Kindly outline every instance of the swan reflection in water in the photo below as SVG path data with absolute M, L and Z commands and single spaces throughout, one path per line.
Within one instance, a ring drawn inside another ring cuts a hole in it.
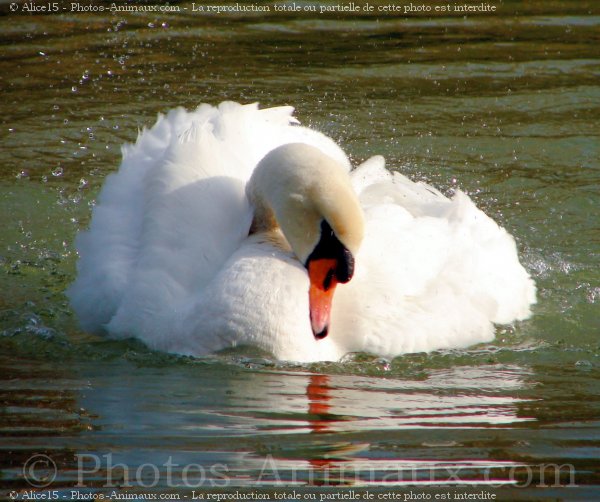
M 444 439 L 436 440 L 437 433 L 452 428 L 460 430 L 499 428 L 533 419 L 519 416 L 519 403 L 524 400 L 506 395 L 522 387 L 523 368 L 495 365 L 483 368 L 471 367 L 453 368 L 432 373 L 428 379 L 421 381 L 406 381 L 333 375 L 309 375 L 305 377 L 307 420 L 301 430 L 310 437 L 289 449 L 281 448 L 259 461 L 257 478 L 261 483 L 339 486 L 350 485 L 390 484 L 460 482 L 477 479 L 481 484 L 492 479 L 497 483 L 504 483 L 497 475 L 523 465 L 498 459 L 444 459 L 439 452 L 448 450 L 457 445 Z M 364 442 L 365 431 L 370 431 L 369 438 L 375 437 L 387 447 Z M 398 454 L 389 455 L 395 445 Z
M 248 369 L 233 365 L 192 365 L 186 367 L 168 368 L 135 368 L 124 386 L 123 380 L 108 373 L 87 391 L 82 403 L 89 413 L 98 415 L 97 424 L 108 447 L 115 451 L 113 461 L 134 467 L 148 462 L 163 463 L 165 455 L 173 457 L 180 466 L 193 464 L 203 466 L 205 482 L 223 483 L 223 477 L 210 480 L 211 465 L 222 464 L 228 486 L 310 484 L 364 484 L 420 482 L 447 476 L 451 469 L 459 470 L 462 479 L 483 479 L 500 469 L 520 465 L 505 461 L 501 446 L 496 446 L 503 429 L 519 427 L 520 423 L 535 419 L 525 415 L 523 390 L 530 386 L 531 373 L 523 367 L 495 364 L 430 370 L 428 375 L 418 379 L 387 378 L 352 375 L 323 375 L 284 370 Z M 122 369 L 111 374 L 123 375 Z

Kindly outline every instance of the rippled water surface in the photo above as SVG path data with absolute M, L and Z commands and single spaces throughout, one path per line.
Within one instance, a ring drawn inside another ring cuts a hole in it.
M 75 13 L 66 9 L 50 16 L 11 11 L 9 3 L 0 3 L 0 203 L 2 218 L 0 238 L 0 468 L 0 496 L 24 497 L 27 490 L 69 498 L 76 492 L 160 493 L 183 497 L 241 489 L 273 498 L 289 486 L 306 493 L 417 496 L 476 493 L 504 500 L 600 500 L 599 370 L 600 300 L 600 15 L 595 2 L 550 2 L 496 2 L 496 14 L 466 16 L 288 13 L 272 13 L 201 15 L 184 2 L 173 13 Z M 392 167 L 447 191 L 458 187 L 468 192 L 478 205 L 516 236 L 523 263 L 538 283 L 539 300 L 529 321 L 498 328 L 495 342 L 468 350 L 406 355 L 390 361 L 357 354 L 342 362 L 303 366 L 280 363 L 248 350 L 198 360 L 154 353 L 135 342 L 112 342 L 81 333 L 62 292 L 75 275 L 74 235 L 87 225 L 102 180 L 119 165 L 121 143 L 135 140 L 138 129 L 152 124 L 158 112 L 228 99 L 270 105 L 293 104 L 301 121 L 335 137 L 356 162 L 380 152 Z

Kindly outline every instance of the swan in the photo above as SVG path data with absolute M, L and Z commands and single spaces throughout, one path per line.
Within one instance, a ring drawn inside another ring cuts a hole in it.
M 216 107 L 204 103 L 192 112 L 179 108 L 159 116 L 153 128 L 141 131 L 135 144 L 124 146 L 120 170 L 108 176 L 95 204 L 89 228 L 77 235 L 77 278 L 66 292 L 83 330 L 116 338 L 136 337 L 153 349 L 198 357 L 236 346 L 253 345 L 284 361 L 337 361 L 350 352 L 367 352 L 390 358 L 406 353 L 465 347 L 494 339 L 495 325 L 527 318 L 536 299 L 536 285 L 520 263 L 514 238 L 476 207 L 469 197 L 458 189 L 450 199 L 432 187 L 386 169 L 384 157 L 374 156 L 353 170 L 347 156 L 329 136 L 299 124 L 289 106 L 260 109 L 257 104 L 222 103 Z

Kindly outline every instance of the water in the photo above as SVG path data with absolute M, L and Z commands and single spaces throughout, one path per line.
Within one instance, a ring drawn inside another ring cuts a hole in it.
M 504 500 L 594 500 L 600 498 L 599 455 L 600 228 L 599 213 L 600 50 L 598 44 L 599 15 L 595 3 L 557 1 L 550 4 L 501 3 L 496 14 L 465 17 L 313 14 L 201 15 L 183 2 L 179 13 L 81 13 L 65 11 L 53 15 L 9 14 L 8 4 L 0 4 L 0 74 L 1 102 L 0 199 L 2 219 L 0 250 L 0 370 L 3 411 L 0 417 L 1 487 L 23 499 L 29 489 L 67 499 L 90 492 L 157 493 L 184 496 L 235 491 L 291 499 L 311 493 L 410 498 L 472 494 Z M 105 177 L 118 166 L 121 143 L 134 140 L 138 129 L 152 124 L 158 112 L 226 99 L 270 105 L 293 104 L 302 122 L 321 129 L 340 142 L 356 162 L 376 153 L 385 154 L 389 165 L 447 191 L 459 186 L 516 237 L 523 261 L 540 288 L 532 320 L 499 329 L 495 342 L 466 350 L 406 355 L 390 361 L 357 354 L 342 362 L 302 366 L 272 361 L 268 355 L 243 350 L 198 360 L 154 353 L 135 342 L 111 342 L 81 333 L 62 292 L 75 276 L 74 235 L 88 223 L 93 203 Z

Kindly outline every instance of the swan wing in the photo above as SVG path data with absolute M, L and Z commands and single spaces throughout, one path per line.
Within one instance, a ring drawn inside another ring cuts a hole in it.
M 290 106 L 260 109 L 257 104 L 243 105 L 225 101 L 217 107 L 203 105 L 191 112 L 179 108 L 159 117 L 153 128 L 141 132 L 135 144 L 123 147 L 123 159 L 119 170 L 107 178 L 94 209 L 90 228 L 78 236 L 76 246 L 79 253 L 78 277 L 67 293 L 84 329 L 93 332 L 108 332 L 117 336 L 138 336 L 148 343 L 164 334 L 186 297 L 203 290 L 247 235 L 251 220 L 251 210 L 244 192 L 244 187 L 258 161 L 274 148 L 285 143 L 304 142 L 316 146 L 335 158 L 349 170 L 350 164 L 345 154 L 334 141 L 319 132 L 299 126 Z
M 339 327 L 340 344 L 344 338 L 347 351 L 364 351 L 392 356 L 404 353 L 463 347 L 492 340 L 494 335 L 494 323 L 505 323 L 530 316 L 530 305 L 535 302 L 535 285 L 519 261 L 515 242 L 512 236 L 475 206 L 467 195 L 459 190 L 450 198 L 424 183 L 415 183 L 398 173 L 383 173 L 379 161 L 354 174 L 362 181 L 359 192 L 366 219 L 366 235 L 357 259 L 356 275 L 350 283 L 339 288 L 331 323 Z

